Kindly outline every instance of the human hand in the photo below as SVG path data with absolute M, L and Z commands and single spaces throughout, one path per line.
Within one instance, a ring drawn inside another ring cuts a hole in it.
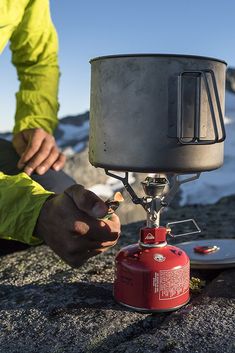
M 41 128 L 36 128 L 34 129 L 27 129 L 20 132 L 15 135 L 13 139 L 13 145 L 20 158 L 18 162 L 17 167 L 20 169 L 24 168 L 24 172 L 30 175 L 34 172 L 40 175 L 42 175 L 48 171 L 51 168 L 57 171 L 63 168 L 66 158 L 59 150 L 56 144 L 54 137 L 50 134 L 45 131 Z
M 74 185 L 66 189 L 63 194 L 55 195 L 51 196 L 44 204 L 41 210 L 35 229 L 35 235 L 41 237 L 54 252 L 72 267 L 79 267 L 89 258 L 105 251 L 110 247 L 115 245 L 118 239 L 120 232 L 120 222 L 118 216 L 114 214 L 109 219 L 101 220 L 107 213 L 108 208 L 104 202 L 96 195 L 92 192 L 85 189 L 80 185 Z

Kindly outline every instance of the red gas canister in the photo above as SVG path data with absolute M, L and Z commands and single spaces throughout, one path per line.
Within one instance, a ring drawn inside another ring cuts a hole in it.
M 169 229 L 161 226 L 156 228 L 145 228 L 141 229 L 140 242 L 126 247 L 120 250 L 116 257 L 116 263 L 114 287 L 114 297 L 117 302 L 124 305 L 140 311 L 153 312 L 159 312 L 175 310 L 184 305 L 189 301 L 189 259 L 185 252 L 174 246 L 167 244 L 166 237 Z

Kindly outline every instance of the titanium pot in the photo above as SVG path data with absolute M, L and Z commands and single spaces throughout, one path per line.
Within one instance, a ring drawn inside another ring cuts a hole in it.
M 89 154 L 90 161 L 93 166 L 118 171 L 190 173 L 213 170 L 220 167 L 223 163 L 223 154 L 225 131 L 223 119 L 224 111 L 226 62 L 220 60 L 206 57 L 186 55 L 141 54 L 137 55 L 124 55 L 99 57 L 91 60 L 91 96 L 90 119 Z

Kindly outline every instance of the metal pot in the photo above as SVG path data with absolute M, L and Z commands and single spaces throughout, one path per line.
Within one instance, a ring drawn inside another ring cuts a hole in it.
M 225 131 L 223 119 L 224 110 L 226 62 L 217 59 L 197 56 L 183 55 L 140 54 L 138 55 L 126 55 L 99 57 L 91 60 L 91 97 L 90 120 L 89 155 L 90 162 L 95 166 L 118 171 L 190 173 L 212 170 L 220 167 L 223 162 L 223 142 L 225 138 Z

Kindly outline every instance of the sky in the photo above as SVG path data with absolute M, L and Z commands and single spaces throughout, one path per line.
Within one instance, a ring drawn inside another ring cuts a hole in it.
M 97 56 L 112 54 L 145 53 L 168 53 L 201 55 L 214 57 L 225 60 L 229 66 L 235 67 L 235 0 L 229 0 L 114 0 L 51 0 L 51 15 L 58 32 L 60 45 L 59 58 L 61 74 L 59 96 L 60 106 L 59 117 L 81 113 L 89 110 L 90 78 L 90 59 Z M 0 131 L 9 131 L 14 127 L 15 93 L 18 88 L 18 83 L 15 70 L 11 63 L 11 54 L 7 46 L 0 57 Z

